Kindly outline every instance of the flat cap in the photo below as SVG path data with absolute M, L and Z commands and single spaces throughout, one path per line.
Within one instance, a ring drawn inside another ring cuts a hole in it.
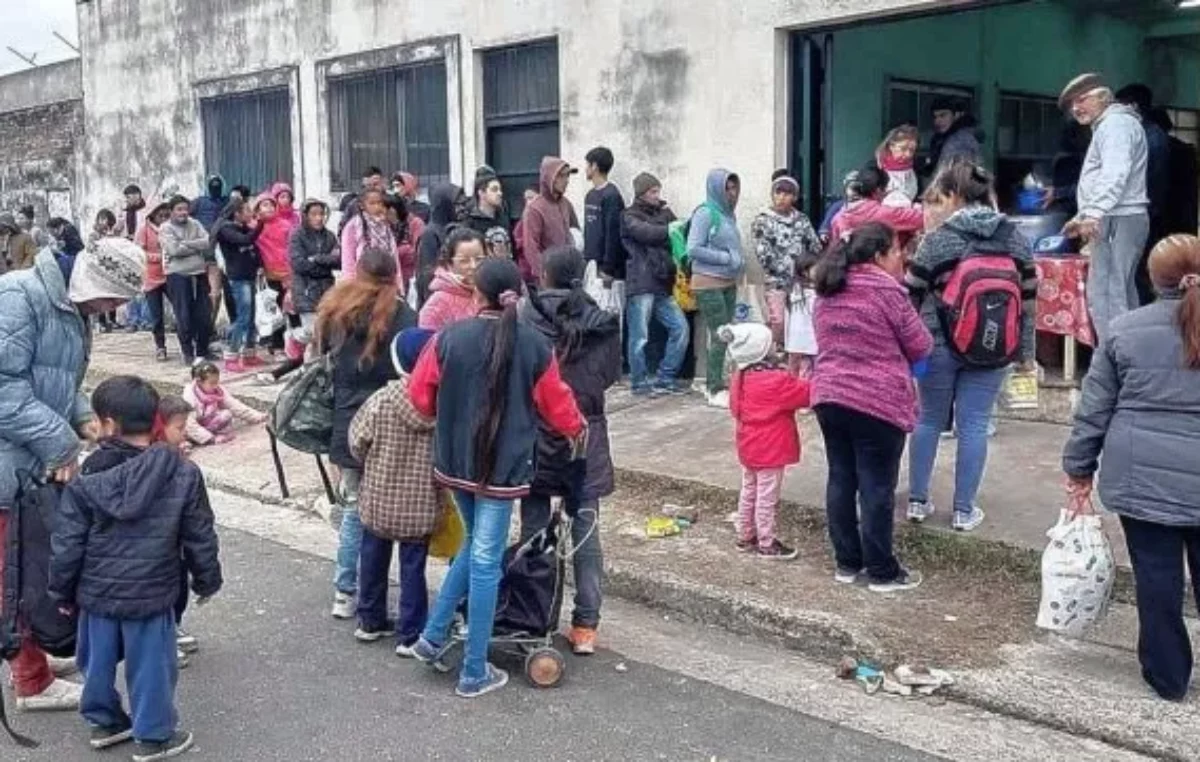
M 1059 97 L 1058 104 L 1061 110 L 1068 110 L 1076 98 L 1092 91 L 1106 86 L 1102 76 L 1097 73 L 1085 73 L 1070 81 L 1063 90 Z

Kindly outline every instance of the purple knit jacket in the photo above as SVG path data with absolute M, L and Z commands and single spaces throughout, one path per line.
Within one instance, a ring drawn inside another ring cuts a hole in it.
M 813 379 L 812 405 L 836 404 L 888 422 L 907 432 L 912 432 L 917 419 L 918 405 L 911 370 L 912 364 L 932 354 L 933 338 L 912 304 L 904 287 L 884 270 L 872 264 L 853 265 L 848 272 L 846 289 L 837 294 L 818 298 L 814 311 L 814 324 L 819 352 Z

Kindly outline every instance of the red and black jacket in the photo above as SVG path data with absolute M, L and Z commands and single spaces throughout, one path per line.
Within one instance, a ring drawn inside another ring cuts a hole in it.
M 445 486 L 499 499 L 515 499 L 527 495 L 533 475 L 539 418 L 555 431 L 569 438 L 578 437 L 585 425 L 572 392 L 562 378 L 550 343 L 534 328 L 518 322 L 513 361 L 510 367 L 505 412 L 495 446 L 495 463 L 488 484 L 480 484 L 480 470 L 475 461 L 475 435 L 477 418 L 486 402 L 487 357 L 482 353 L 488 334 L 498 326 L 496 313 L 485 313 L 478 317 L 454 323 L 442 330 L 425 349 L 412 374 L 409 387 L 411 400 L 420 413 L 437 418 L 434 460 L 435 478 Z

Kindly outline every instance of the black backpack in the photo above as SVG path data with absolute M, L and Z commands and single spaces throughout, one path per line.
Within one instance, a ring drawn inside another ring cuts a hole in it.
M 51 560 L 51 535 L 63 489 L 62 485 L 34 480 L 27 477 L 8 516 L 7 528 L 4 536 L 5 556 L 3 587 L 4 593 L 0 608 L 0 659 L 13 659 L 21 648 L 23 637 L 17 626 L 18 615 L 29 630 L 29 634 L 40 648 L 55 657 L 66 658 L 75 655 L 78 620 L 77 613 L 68 616 L 59 611 L 59 604 L 50 598 L 48 591 Z M 0 724 L 20 746 L 35 747 L 35 742 L 13 731 L 9 725 L 0 700 Z

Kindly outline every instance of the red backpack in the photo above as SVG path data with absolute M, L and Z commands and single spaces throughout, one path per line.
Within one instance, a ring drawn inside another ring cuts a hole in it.
M 950 349 L 964 365 L 976 368 L 1001 368 L 1013 363 L 1019 356 L 1021 339 L 1022 301 L 1022 277 L 1016 259 L 1009 253 L 970 249 L 956 266 L 937 297 L 937 312 Z

